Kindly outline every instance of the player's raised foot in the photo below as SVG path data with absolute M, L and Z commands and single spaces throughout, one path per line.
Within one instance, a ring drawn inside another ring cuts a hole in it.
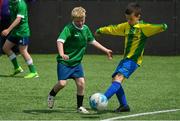
M 89 114 L 89 110 L 88 112 L 87 109 L 81 106 L 81 107 L 78 108 L 77 111 L 79 113 L 85 114 Z
M 23 77 L 27 79 L 30 78 L 38 78 L 39 76 L 37 72 L 35 73 L 30 73 L 26 76 Z
M 54 96 L 48 95 L 47 104 L 48 102 L 48 106 L 51 110 L 53 108 L 54 104 Z
M 126 106 L 122 106 L 118 107 L 115 111 L 114 109 L 114 112 L 130 112 L 130 108 L 127 104 Z
M 14 73 L 10 76 L 14 76 L 18 74 L 23 72 L 23 69 L 19 66 L 18 68 L 14 70 Z

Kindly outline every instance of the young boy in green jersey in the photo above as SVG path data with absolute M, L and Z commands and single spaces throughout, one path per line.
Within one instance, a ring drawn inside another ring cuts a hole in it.
M 10 34 L 3 47 L 3 51 L 8 55 L 13 65 L 15 70 L 13 74 L 14 75 L 15 75 L 24 71 L 23 70 L 19 65 L 17 61 L 15 53 L 12 50 L 12 46 L 13 48 L 16 44 L 17 45 L 19 46 L 19 50 L 21 54 L 24 58 L 29 68 L 30 72 L 27 76 L 23 77 L 26 78 L 34 78 L 38 77 L 38 74 L 33 64 L 33 61 L 29 53 L 28 52 L 28 48 L 30 32 L 28 22 L 28 15 L 27 6 L 24 0 L 10 0 L 9 3 L 10 12 L 11 22 L 12 22 L 10 26 L 6 29 L 2 31 L 1 35 L 4 36 L 8 36 L 8 34 Z
M 84 8 L 80 7 L 76 7 L 72 10 L 71 14 L 72 18 L 72 22 L 65 26 L 63 30 L 60 34 L 57 40 L 57 45 L 59 54 L 57 57 L 57 66 L 58 82 L 53 88 L 50 92 L 48 96 L 48 106 L 49 108 L 53 108 L 54 102 L 54 98 L 59 91 L 65 87 L 67 83 L 67 79 L 71 79 L 70 78 L 74 79 L 77 87 L 77 111 L 80 113 L 88 113 L 88 112 L 83 106 L 83 102 L 85 86 L 85 82 L 83 69 L 81 63 L 87 44 L 88 43 L 92 44 L 94 46 L 107 54 L 110 60 L 112 58 L 112 54 L 111 56 L 112 51 L 104 47 L 99 43 L 96 41 L 91 32 L 88 26 L 83 23 L 85 23 L 86 11 Z
M 168 25 L 164 24 L 156 24 L 144 23 L 141 19 L 140 21 L 141 14 L 141 10 L 140 6 L 136 3 L 130 3 L 125 11 L 125 15 L 127 20 L 127 22 L 116 25 L 111 25 L 106 27 L 102 27 L 97 30 L 96 33 L 97 35 L 106 34 L 112 35 L 123 36 L 125 37 L 125 41 L 124 58 L 120 62 L 112 76 L 112 83 L 110 87 L 106 90 L 105 95 L 109 100 L 115 93 L 117 97 L 119 102 L 119 107 L 114 111 L 117 112 L 126 112 L 130 111 L 130 107 L 128 105 L 124 91 L 122 85 L 122 83 L 125 78 L 129 78 L 130 75 L 140 66 L 142 62 L 142 58 L 144 51 L 144 47 L 146 42 L 146 38 L 147 38 L 161 32 L 166 30 Z

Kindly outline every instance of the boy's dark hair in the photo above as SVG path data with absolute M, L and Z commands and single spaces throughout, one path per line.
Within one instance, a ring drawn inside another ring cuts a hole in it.
M 141 13 L 141 8 L 139 4 L 137 3 L 129 3 L 125 11 L 126 16 L 127 15 L 131 15 L 133 13 L 136 15 L 134 16 L 139 16 Z

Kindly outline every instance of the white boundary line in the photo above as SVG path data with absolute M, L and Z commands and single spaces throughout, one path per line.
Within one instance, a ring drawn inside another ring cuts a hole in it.
M 102 120 L 100 121 L 111 121 L 119 119 L 123 119 L 128 118 L 141 116 L 150 115 L 163 113 L 172 112 L 180 111 L 180 109 L 173 109 L 169 110 L 165 110 L 159 111 L 150 112 L 142 113 L 134 114 L 123 116 L 115 117 Z

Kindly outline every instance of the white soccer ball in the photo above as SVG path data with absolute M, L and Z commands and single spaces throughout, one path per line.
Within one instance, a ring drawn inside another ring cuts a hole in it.
M 106 109 L 108 104 L 108 100 L 106 96 L 104 94 L 100 93 L 97 93 L 93 94 L 91 97 L 90 95 L 89 101 L 90 107 L 95 110 L 102 111 Z

